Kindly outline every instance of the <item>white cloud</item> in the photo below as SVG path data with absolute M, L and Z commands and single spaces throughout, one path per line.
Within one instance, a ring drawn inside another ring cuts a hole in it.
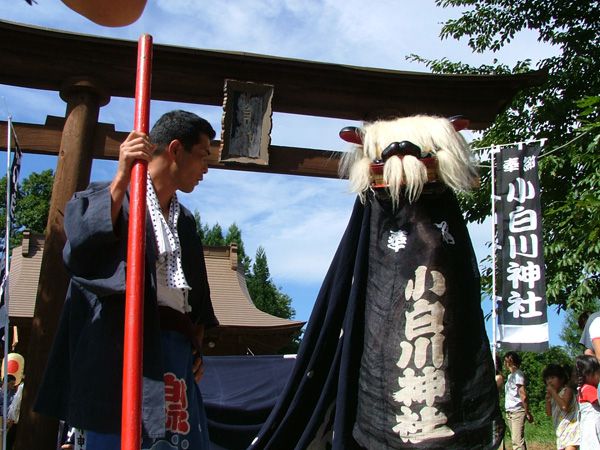
M 66 105 L 59 97 L 57 92 L 46 91 L 26 88 L 4 86 L 0 85 L 0 114 L 3 119 L 10 115 L 15 122 L 20 122 L 40 124 L 44 123 L 47 115 L 64 116 L 66 109 Z
M 348 150 L 351 145 L 343 141 L 339 136 L 339 131 L 343 128 L 349 126 L 360 126 L 360 122 L 341 119 L 336 119 L 296 115 L 292 114 L 273 113 L 272 144 L 282 146 L 294 146 L 307 148 L 328 150 L 339 152 Z
M 322 279 L 343 232 L 355 198 L 347 192 L 346 181 L 262 174 L 247 174 L 238 172 L 213 170 L 209 173 L 194 193 L 181 196 L 182 202 L 192 210 L 196 209 L 200 212 L 203 222 L 212 225 L 217 222 L 225 229 L 235 221 L 242 231 L 247 253 L 253 257 L 259 244 L 265 248 L 273 277 L 278 283 L 285 280 L 314 282 Z
M 307 282 L 317 282 L 322 281 L 345 229 L 351 212 L 352 202 L 346 205 L 341 205 L 337 208 L 322 208 L 318 210 L 308 207 L 303 208 L 298 212 L 308 214 L 307 218 L 303 221 L 283 223 L 271 237 L 265 246 L 269 260 L 273 267 L 272 272 L 274 278 L 282 282 L 303 280 Z M 328 195 L 324 191 L 323 196 Z

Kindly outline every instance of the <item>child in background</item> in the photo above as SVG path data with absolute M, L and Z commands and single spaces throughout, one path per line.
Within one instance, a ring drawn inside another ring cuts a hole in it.
M 594 356 L 584 355 L 576 357 L 576 366 L 578 386 L 579 419 L 581 435 L 580 450 L 600 450 L 600 407 L 598 401 L 598 396 L 597 387 L 600 380 L 600 364 Z
M 575 450 L 579 447 L 580 441 L 580 432 L 578 420 L 578 411 L 577 402 L 573 390 L 568 386 L 569 372 L 559 365 L 555 364 L 550 364 L 544 370 L 542 375 L 546 388 L 546 414 L 552 418 L 557 439 L 557 448 L 560 450 Z

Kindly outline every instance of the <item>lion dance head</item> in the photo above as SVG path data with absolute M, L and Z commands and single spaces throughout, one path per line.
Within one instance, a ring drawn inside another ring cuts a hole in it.
M 468 121 L 459 117 L 448 119 L 434 116 L 416 115 L 416 116 L 377 121 L 365 124 L 362 128 L 348 127 L 339 132 L 342 139 L 356 144 L 353 150 L 343 156 L 340 166 L 340 174 L 349 178 L 351 190 L 357 193 L 364 203 L 368 191 L 375 188 L 387 188 L 393 204 L 397 205 L 403 198 L 411 203 L 418 200 L 426 183 L 430 181 L 441 183 L 455 190 L 465 191 L 471 188 L 477 176 L 475 168 L 471 159 L 469 145 L 458 131 L 468 125 Z

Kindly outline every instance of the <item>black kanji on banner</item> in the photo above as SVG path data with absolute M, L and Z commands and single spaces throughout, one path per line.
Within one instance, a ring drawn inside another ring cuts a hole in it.
M 542 234 L 540 194 L 537 160 L 541 146 L 540 141 L 530 144 L 507 147 L 495 153 L 496 194 L 497 278 L 496 297 L 499 307 L 499 341 L 502 348 L 523 351 L 545 351 L 548 347 L 548 331 Z

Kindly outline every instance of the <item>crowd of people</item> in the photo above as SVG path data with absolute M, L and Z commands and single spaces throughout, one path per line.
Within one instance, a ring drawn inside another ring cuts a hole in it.
M 600 379 L 600 313 L 580 317 L 580 326 L 583 330 L 580 342 L 584 354 L 576 357 L 573 368 L 568 365 L 550 364 L 545 367 L 541 375 L 546 387 L 545 406 L 546 415 L 551 417 L 556 435 L 556 445 L 558 450 L 600 450 L 600 408 L 598 394 Z M 497 384 L 500 390 L 504 386 L 506 419 L 513 450 L 525 450 L 527 446 L 524 432 L 526 420 L 531 423 L 534 419 L 530 409 L 526 386 L 526 378 L 521 368 L 521 358 L 517 352 L 509 351 L 503 355 L 503 364 L 509 373 L 505 381 L 499 366 L 497 370 Z

